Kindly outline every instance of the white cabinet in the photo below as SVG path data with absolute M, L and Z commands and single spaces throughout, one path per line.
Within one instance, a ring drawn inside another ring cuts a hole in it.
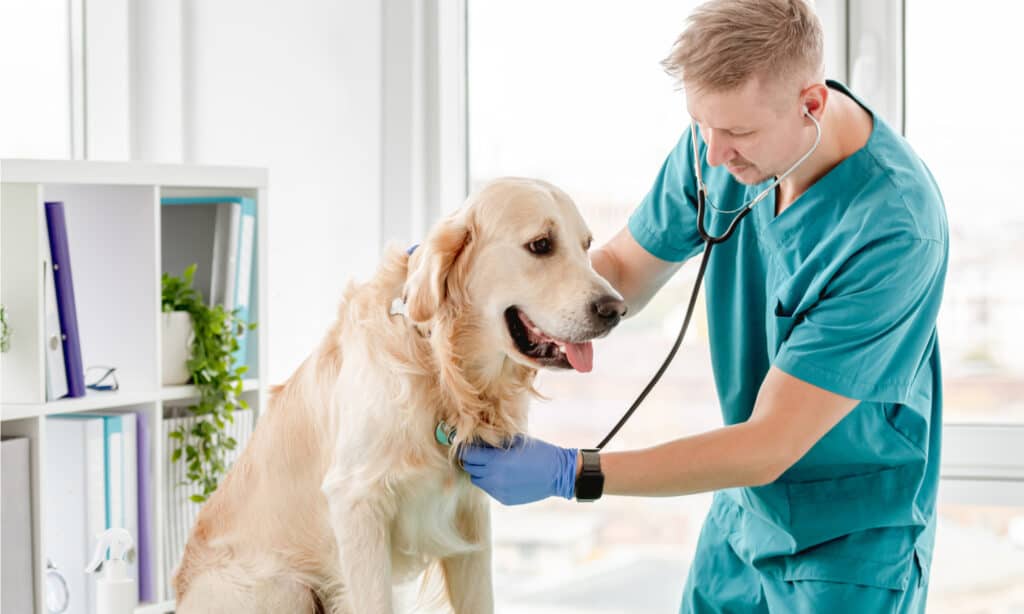
M 192 386 L 161 387 L 161 199 L 166 197 L 241 196 L 256 201 L 256 258 L 250 319 L 259 325 L 249 333 L 248 366 L 243 396 L 257 414 L 264 405 L 261 375 L 266 369 L 267 329 L 267 173 L 264 169 L 161 164 L 70 161 L 0 160 L 0 301 L 7 309 L 7 319 L 12 330 L 10 351 L 0 354 L 0 421 L 3 436 L 29 437 L 32 497 L 32 534 L 36 611 L 44 613 L 43 590 L 47 537 L 41 527 L 46 507 L 66 506 L 67 502 L 46 500 L 43 470 L 47 453 L 46 421 L 55 414 L 105 411 L 146 413 L 151 425 L 161 425 L 167 406 L 196 396 Z M 89 391 L 85 397 L 45 402 L 44 283 L 49 257 L 43 202 L 64 201 L 83 366 L 116 366 L 120 389 L 114 392 Z M 149 446 L 154 490 L 155 562 L 163 559 L 164 460 L 170 449 L 159 428 L 152 428 Z M 149 614 L 172 611 L 163 573 L 156 578 L 157 600 L 138 609 Z

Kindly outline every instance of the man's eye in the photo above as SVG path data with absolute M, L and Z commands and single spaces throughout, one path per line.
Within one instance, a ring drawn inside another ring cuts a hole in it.
M 526 246 L 530 252 L 537 255 L 544 255 L 550 253 L 552 248 L 552 244 L 550 239 L 546 237 L 532 241 Z

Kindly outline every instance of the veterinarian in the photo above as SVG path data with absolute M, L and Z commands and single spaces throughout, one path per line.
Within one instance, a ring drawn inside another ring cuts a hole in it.
M 623 296 L 634 315 L 686 261 L 705 247 L 696 226 L 697 164 L 707 188 L 709 232 L 724 232 L 733 216 L 718 210 L 740 210 L 778 178 L 783 180 L 741 221 L 731 239 L 716 246 L 707 268 L 706 295 L 712 365 L 725 427 L 647 449 L 597 454 L 520 437 L 506 449 L 473 444 L 462 451 L 463 465 L 475 484 L 505 504 L 522 504 L 555 495 L 589 501 L 606 494 L 662 497 L 715 490 L 683 596 L 682 612 L 924 612 L 935 532 L 942 403 L 936 320 L 947 266 L 948 234 L 943 202 L 933 176 L 904 139 L 841 83 L 823 80 L 822 25 L 802 0 L 719 0 L 702 5 L 691 16 L 663 66 L 682 83 L 695 131 L 686 130 L 666 159 L 649 192 L 618 235 L 592 254 L 593 265 Z

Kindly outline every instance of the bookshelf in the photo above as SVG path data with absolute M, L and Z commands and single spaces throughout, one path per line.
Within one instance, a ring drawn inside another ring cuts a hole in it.
M 55 415 L 100 412 L 133 412 L 144 414 L 151 425 L 149 445 L 155 532 L 154 551 L 156 599 L 139 605 L 135 614 L 162 614 L 175 609 L 161 565 L 164 554 L 164 459 L 170 451 L 160 426 L 171 404 L 180 404 L 197 396 L 194 386 L 161 386 L 161 199 L 169 197 L 244 196 L 256 202 L 256 245 L 250 318 L 260 325 L 249 336 L 247 363 L 249 367 L 242 394 L 257 415 L 265 404 L 262 374 L 267 364 L 267 174 L 266 169 L 144 163 L 5 159 L 0 162 L 0 301 L 6 306 L 12 333 L 10 350 L 0 355 L 0 431 L 4 437 L 28 437 L 30 444 L 30 467 L 33 577 L 36 613 L 45 613 L 44 580 L 48 537 L 43 527 L 44 512 L 51 506 L 63 506 L 62 502 L 47 500 L 44 469 L 47 456 L 46 423 Z M 43 203 L 56 199 L 65 203 L 83 362 L 85 366 L 116 366 L 120 389 L 113 392 L 88 391 L 86 397 L 45 401 L 44 263 L 49 260 Z

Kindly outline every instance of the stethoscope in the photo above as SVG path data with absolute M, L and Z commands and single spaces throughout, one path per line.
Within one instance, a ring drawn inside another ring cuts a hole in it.
M 819 145 L 822 133 L 820 122 L 805 108 L 804 113 L 813 123 L 816 129 L 816 137 L 812 147 L 796 161 L 790 168 L 776 178 L 774 182 L 747 203 L 736 209 L 724 210 L 717 207 L 707 198 L 707 188 L 702 179 L 701 168 L 701 158 L 698 150 L 696 124 L 691 120 L 690 130 L 697 190 L 697 229 L 705 244 L 705 248 L 681 329 L 670 351 L 662 364 L 644 389 L 620 420 L 596 447 L 599 451 L 614 437 L 647 396 L 660 379 L 675 356 L 687 331 L 694 309 L 699 290 L 713 246 L 724 242 L 729 239 L 742 219 L 760 202 L 775 190 L 777 186 L 808 159 Z M 705 216 L 706 208 L 708 204 L 717 212 L 723 214 L 736 214 L 724 232 L 718 236 L 708 233 L 705 224 Z

